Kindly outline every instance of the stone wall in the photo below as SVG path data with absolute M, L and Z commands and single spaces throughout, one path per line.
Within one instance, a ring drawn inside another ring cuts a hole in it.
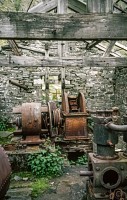
M 37 67 L 35 68 L 27 67 L 23 68 L 23 67 L 12 68 L 2 66 L 4 67 L 0 67 L 0 95 L 1 111 L 2 115 L 11 116 L 12 112 L 12 108 L 15 106 L 20 105 L 25 102 L 33 102 L 33 101 L 45 103 L 44 99 L 45 91 L 43 88 L 44 84 L 43 80 L 46 68 Z M 91 69 L 87 67 L 88 68 L 84 67 L 80 68 L 69 68 L 65 70 L 65 75 L 66 79 L 65 82 L 66 92 L 73 94 L 78 94 L 79 91 L 84 93 L 86 100 L 88 110 L 89 109 L 111 109 L 111 107 L 115 105 L 114 86 L 114 69 L 108 69 L 98 68 L 92 67 Z M 16 81 L 22 85 L 25 85 L 29 87 L 29 90 L 27 91 L 9 83 L 9 79 Z M 59 74 L 61 73 L 60 69 L 55 68 L 50 69 L 50 74 Z
M 115 80 L 114 80 L 115 82 L 115 104 L 119 107 L 121 112 L 121 116 L 127 112 L 127 68 L 117 68 L 115 74 L 115 78 L 114 76 Z

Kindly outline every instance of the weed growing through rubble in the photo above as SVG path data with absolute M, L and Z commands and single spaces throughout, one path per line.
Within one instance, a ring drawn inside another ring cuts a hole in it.
M 89 161 L 88 160 L 86 155 L 82 155 L 84 156 L 81 156 L 77 159 L 76 164 L 81 165 L 87 165 L 85 164 Z
M 33 174 L 34 174 L 38 177 L 51 176 L 56 176 L 61 175 L 63 171 L 62 171 L 64 163 L 64 160 L 62 156 L 60 151 L 57 148 L 56 150 L 52 152 L 48 150 L 43 150 L 38 154 L 33 154 L 29 155 L 28 160 L 28 168 L 29 166 L 31 170 Z
M 71 159 L 70 164 L 71 165 L 86 165 L 88 161 L 87 157 L 88 156 L 84 155 L 79 157 L 78 158 L 76 161 L 72 161 Z

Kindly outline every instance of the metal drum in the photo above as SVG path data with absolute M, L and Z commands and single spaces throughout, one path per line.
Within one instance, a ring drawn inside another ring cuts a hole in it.
M 10 181 L 11 169 L 10 163 L 7 155 L 2 147 L 0 147 L 0 199 L 2 200 L 4 198 L 7 191 L 8 190 Z

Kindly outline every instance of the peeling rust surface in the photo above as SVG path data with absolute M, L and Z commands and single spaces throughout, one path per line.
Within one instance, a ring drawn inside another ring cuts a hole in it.
M 22 128 L 23 134 L 32 135 L 41 133 L 41 103 L 24 103 L 22 106 Z
M 8 189 L 10 180 L 11 170 L 10 164 L 7 156 L 3 148 L 1 146 L 0 149 L 0 199 L 4 198 L 5 195 Z

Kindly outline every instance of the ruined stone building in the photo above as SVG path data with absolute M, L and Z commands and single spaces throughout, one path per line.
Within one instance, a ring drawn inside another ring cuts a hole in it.
M 2 115 L 11 115 L 12 109 L 15 105 L 19 105 L 25 102 L 46 102 L 46 100 L 54 100 L 61 101 L 61 95 L 63 90 L 71 94 L 77 94 L 79 91 L 84 93 L 86 100 L 87 108 L 92 110 L 103 109 L 109 109 L 117 105 L 122 113 L 126 112 L 127 104 L 126 84 L 127 76 L 126 70 L 127 52 L 126 42 L 127 36 L 127 21 L 125 16 L 127 5 L 126 1 L 98 0 L 50 0 L 26 1 L 28 2 L 23 1 L 0 1 L 1 12 L 0 15 L 0 97 L 1 111 Z

